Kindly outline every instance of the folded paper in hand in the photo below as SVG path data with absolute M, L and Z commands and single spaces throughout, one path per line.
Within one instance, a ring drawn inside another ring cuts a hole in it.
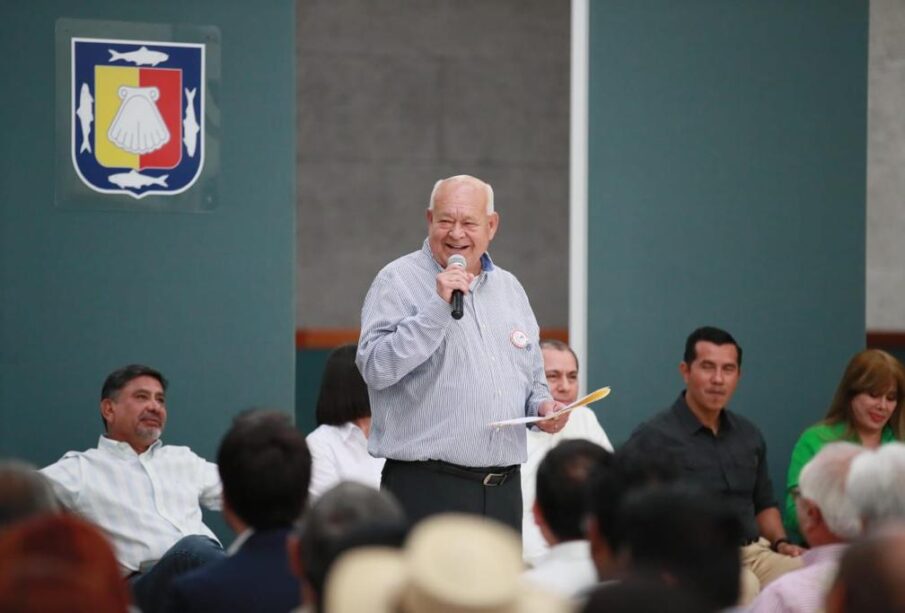
M 609 395 L 611 387 L 603 387 L 579 399 L 560 410 L 549 414 L 545 416 L 537 416 L 518 418 L 493 422 L 489 425 L 495 427 L 530 424 L 552 419 L 559 416 L 566 414 L 579 407 L 585 406 L 602 399 Z

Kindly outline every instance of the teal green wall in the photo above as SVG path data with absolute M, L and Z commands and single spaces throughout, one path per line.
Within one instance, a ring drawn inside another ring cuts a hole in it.
M 614 392 L 598 411 L 614 442 L 621 443 L 643 419 L 670 404 L 683 386 L 677 369 L 688 332 L 707 323 L 729 329 L 744 348 L 743 377 L 731 407 L 756 421 L 767 438 L 774 486 L 781 493 L 791 447 L 803 427 L 821 418 L 848 358 L 865 344 L 865 192 L 868 2 L 864 1 L 696 0 L 592 0 L 590 5 L 589 250 L 588 386 L 611 385 Z
M 295 11 L 292 0 L 237 1 L 209 0 L 143 2 L 37 0 L 25 3 L 6 3 L 0 49 L 0 75 L 5 86 L 0 121 L 0 353 L 0 455 L 21 457 L 41 465 L 54 460 L 67 450 L 93 446 L 99 433 L 98 396 L 103 378 L 114 368 L 134 360 L 159 367 L 170 380 L 167 442 L 188 445 L 210 459 L 235 412 L 258 404 L 291 412 L 294 408 L 295 144 Z M 213 26 L 219 29 L 222 67 L 209 111 L 216 113 L 215 131 L 219 142 L 220 190 L 215 209 L 201 213 L 163 213 L 54 208 L 55 84 L 54 27 L 57 17 Z
M 315 410 L 321 382 L 327 358 L 333 349 L 298 349 L 296 353 L 296 401 L 295 408 L 296 424 L 304 433 L 308 434 L 316 427 Z

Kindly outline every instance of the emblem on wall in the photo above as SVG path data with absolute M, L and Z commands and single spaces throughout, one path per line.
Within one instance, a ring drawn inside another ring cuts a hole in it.
M 202 172 L 204 156 L 204 45 L 163 42 L 72 38 L 72 158 L 77 174 L 85 184 L 97 192 L 129 195 L 138 199 L 148 195 L 174 195 L 188 190 Z

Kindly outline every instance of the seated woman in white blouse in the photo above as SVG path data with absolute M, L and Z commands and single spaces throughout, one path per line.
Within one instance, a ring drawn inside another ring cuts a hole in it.
M 306 439 L 312 458 L 312 474 L 309 489 L 311 501 L 343 481 L 355 481 L 379 489 L 384 459 L 370 456 L 367 449 L 367 439 L 370 430 L 371 412 L 367 388 L 355 364 L 356 346 L 351 344 L 338 347 L 328 356 L 316 408 L 316 419 L 318 426 Z

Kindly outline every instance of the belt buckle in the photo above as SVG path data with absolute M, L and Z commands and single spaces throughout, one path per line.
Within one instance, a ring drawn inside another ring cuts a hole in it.
M 483 480 L 483 485 L 488 487 L 492 486 L 496 486 L 500 485 L 505 482 L 506 474 L 504 473 L 488 473 Z M 494 478 L 498 478 L 499 480 L 495 482 Z

